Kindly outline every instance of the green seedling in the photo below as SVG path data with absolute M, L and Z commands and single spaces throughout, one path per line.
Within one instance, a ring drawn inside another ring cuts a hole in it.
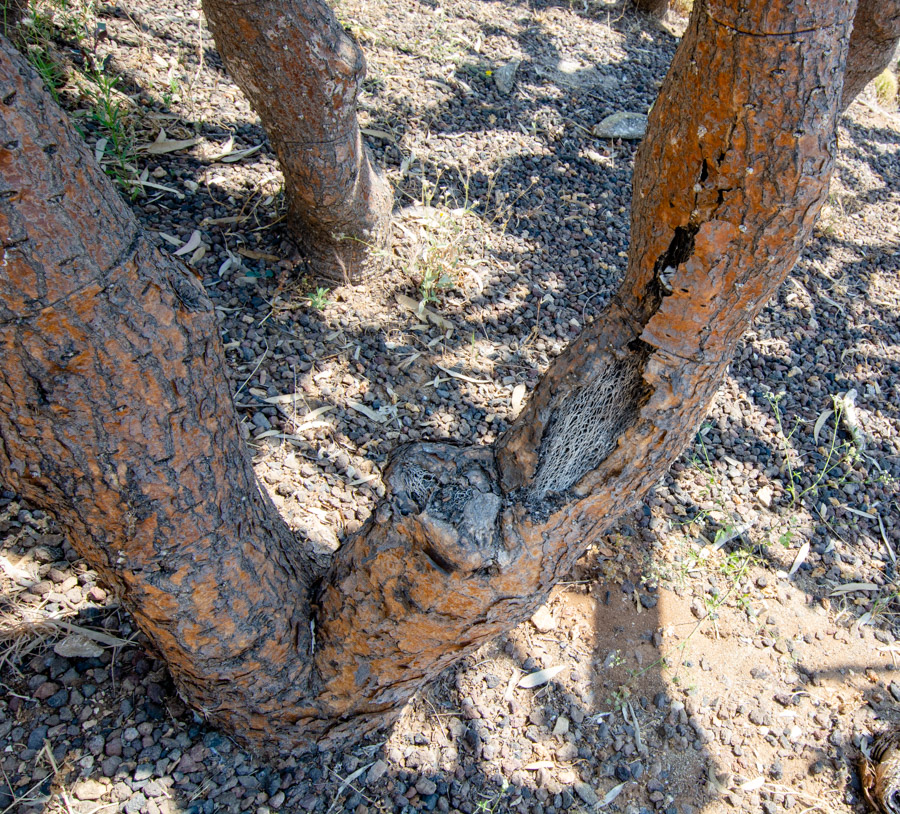
M 328 300 L 329 289 L 325 287 L 318 287 L 316 290 L 307 294 L 307 299 L 309 306 L 315 310 L 320 311 L 324 310 L 330 301 Z

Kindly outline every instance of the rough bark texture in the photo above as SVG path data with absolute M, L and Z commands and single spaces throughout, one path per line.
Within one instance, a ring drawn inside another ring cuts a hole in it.
M 440 670 L 531 613 L 589 544 L 649 489 L 683 449 L 708 407 L 741 334 L 793 265 L 826 194 L 832 165 L 841 76 L 854 6 L 841 0 L 782 0 L 748 5 L 745 0 L 698 0 L 637 157 L 631 251 L 626 279 L 610 307 L 549 369 L 524 413 L 495 448 L 469 448 L 436 441 L 398 449 L 386 474 L 389 490 L 371 522 L 339 551 L 330 571 L 308 590 L 301 553 L 260 492 L 240 447 L 210 311 L 199 285 L 149 246 L 83 147 L 76 147 L 59 111 L 41 94 L 38 80 L 4 48 L 0 62 L 0 100 L 6 107 L 0 128 L 0 232 L 3 236 L 0 330 L 5 362 L 0 378 L 0 470 L 31 501 L 56 512 L 80 549 L 116 587 L 171 666 L 182 693 L 214 719 L 251 743 L 285 748 L 306 740 L 351 739 L 391 721 L 413 693 Z
M 398 453 L 388 473 L 389 494 L 371 527 L 340 550 L 319 598 L 317 666 L 327 714 L 358 731 L 385 720 L 425 679 L 531 613 L 590 543 L 647 492 L 681 452 L 705 414 L 740 337 L 795 262 L 827 193 L 833 162 L 840 82 L 854 6 L 841 0 L 784 0 L 750 3 L 733 0 L 699 0 L 653 112 L 635 167 L 631 249 L 626 279 L 609 309 L 549 368 L 520 419 L 499 442 L 494 453 L 439 444 L 411 446 Z
M 359 282 L 371 273 L 386 242 L 392 197 L 387 181 L 374 169 L 361 136 L 356 113 L 357 94 L 365 74 L 365 60 L 359 46 L 341 27 L 330 7 L 321 0 L 204 0 L 203 7 L 225 65 L 260 117 L 283 170 L 288 209 L 288 228 L 307 254 L 313 275 L 340 283 Z
M 846 110 L 868 83 L 896 61 L 897 47 L 900 40 L 900 0 L 859 0 L 851 36 L 843 88 L 842 109 Z
M 178 687 L 189 702 L 231 730 L 261 740 L 286 723 L 284 711 L 296 708 L 304 696 L 309 665 L 297 654 L 308 647 L 307 619 L 297 618 L 290 608 L 306 608 L 307 585 L 296 564 L 293 537 L 260 489 L 244 451 L 224 370 L 216 320 L 201 286 L 179 262 L 153 248 L 120 198 L 25 61 L 0 37 L 0 354 L 0 470 L 4 481 L 29 500 L 54 512 L 76 547 L 117 591 L 169 665 Z

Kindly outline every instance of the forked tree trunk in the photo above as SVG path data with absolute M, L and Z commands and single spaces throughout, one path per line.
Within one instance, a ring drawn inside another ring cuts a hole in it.
M 365 59 L 356 42 L 344 31 L 325 0 L 259 0 L 204 0 L 203 7 L 218 49 L 229 72 L 260 117 L 284 173 L 288 229 L 306 253 L 313 275 L 338 283 L 363 281 L 378 264 L 387 240 L 392 198 L 389 184 L 373 167 L 359 129 L 356 108 L 358 92 L 365 74 Z
M 349 739 L 393 720 L 411 694 L 440 670 L 531 613 L 589 544 L 654 484 L 688 442 L 717 388 L 737 340 L 795 262 L 827 191 L 852 6 L 841 0 L 781 0 L 747 6 L 745 0 L 699 1 L 654 111 L 636 163 L 631 251 L 626 279 L 609 309 L 548 370 L 522 416 L 493 449 L 424 442 L 399 449 L 387 470 L 388 493 L 371 522 L 339 550 L 332 567 L 312 588 L 302 554 L 259 489 L 240 447 L 209 306 L 198 286 L 172 260 L 149 248 L 132 219 L 26 67 L 3 46 L 0 95 L 7 107 L 0 131 L 0 228 L 5 236 L 0 328 L 5 362 L 0 375 L 0 469 L 14 488 L 59 516 L 78 549 L 122 592 L 123 600 L 169 664 L 183 695 L 212 719 L 252 744 L 288 747 L 303 741 Z
M 859 0 L 852 31 L 845 75 L 841 109 L 846 110 L 866 85 L 896 61 L 897 47 L 900 40 L 900 0 Z

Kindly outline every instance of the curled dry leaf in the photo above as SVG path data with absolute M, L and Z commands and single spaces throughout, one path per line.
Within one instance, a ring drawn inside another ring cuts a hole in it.
M 424 304 L 409 297 L 398 293 L 396 297 L 398 304 L 403 308 L 416 314 L 419 318 L 430 322 L 443 330 L 449 330 L 453 327 L 448 321 L 430 309 L 424 307 Z
M 818 444 L 819 435 L 823 426 L 830 416 L 833 415 L 834 411 L 830 409 L 826 409 L 818 417 L 814 425 L 813 432 L 814 442 Z
M 750 792 L 761 788 L 765 782 L 763 777 L 759 776 L 740 785 L 739 789 L 746 792 Z
M 199 143 L 203 139 L 195 138 L 180 140 L 173 140 L 168 138 L 164 129 L 161 128 L 157 137 L 152 143 L 140 145 L 137 149 L 150 154 L 159 155 L 174 152 L 191 147 Z
M 600 803 L 601 806 L 607 806 L 615 799 L 617 798 L 626 785 L 625 781 L 615 786 L 606 793 Z
M 390 413 L 385 411 L 376 411 L 358 402 L 351 401 L 347 403 L 350 408 L 364 415 L 371 420 L 377 423 L 385 423 L 390 417 Z
M 187 242 L 174 252 L 174 256 L 183 256 L 196 250 L 202 245 L 202 237 L 199 230 L 194 230 L 191 236 Z
M 809 541 L 805 541 L 798 552 L 796 556 L 789 572 L 789 576 L 793 576 L 796 572 L 806 559 L 810 550 L 810 545 Z
M 851 582 L 834 588 L 830 593 L 831 596 L 836 596 L 859 591 L 871 592 L 879 590 L 879 586 L 873 583 L 865 582 Z
M 564 670 L 567 669 L 568 665 L 557 665 L 528 674 L 519 680 L 517 686 L 526 689 L 542 686 L 547 683 Z

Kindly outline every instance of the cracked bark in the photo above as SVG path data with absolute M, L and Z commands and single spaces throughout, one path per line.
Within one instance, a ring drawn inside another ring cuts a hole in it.
M 167 661 L 185 698 L 248 743 L 282 750 L 303 742 L 350 740 L 394 720 L 413 693 L 444 668 L 530 614 L 589 544 L 648 491 L 682 450 L 706 412 L 740 336 L 793 265 L 827 193 L 852 6 L 840 0 L 785 0 L 749 8 L 743 0 L 698 0 L 636 158 L 630 259 L 624 283 L 605 313 L 550 366 L 520 418 L 493 449 L 434 442 L 401 447 L 385 472 L 388 494 L 364 529 L 344 544 L 329 570 L 314 582 L 301 550 L 259 491 L 238 439 L 212 317 L 203 293 L 175 262 L 149 247 L 132 219 L 27 68 L 3 47 L 0 96 L 7 109 L 0 133 L 0 224 L 8 273 L 3 279 L 0 329 L 7 365 L 0 377 L 0 469 L 16 490 L 58 515 L 78 548 L 121 592 L 124 602 Z
M 357 43 L 345 32 L 329 6 L 321 0 L 204 0 L 203 8 L 225 66 L 259 116 L 284 172 L 288 230 L 305 253 L 313 275 L 336 283 L 361 282 L 375 271 L 387 240 L 392 197 L 389 184 L 373 166 L 361 136 L 356 113 L 357 96 L 365 74 L 365 59 Z
M 282 710 L 297 707 L 308 683 L 309 665 L 297 658 L 298 647 L 308 647 L 307 575 L 292 535 L 259 487 L 240 439 L 215 318 L 202 287 L 180 262 L 153 247 L 64 115 L 43 90 L 41 81 L 7 41 L 0 38 L 0 347 L 0 470 L 4 481 L 30 501 L 54 513 L 76 548 L 117 592 L 166 661 L 181 692 L 193 705 L 237 732 L 268 733 Z
M 859 0 L 851 35 L 845 75 L 841 108 L 846 110 L 866 85 L 896 61 L 897 46 L 900 41 L 900 0 Z
M 840 0 L 783 0 L 770 4 L 699 0 L 649 121 L 648 132 L 636 158 L 629 261 L 625 280 L 609 308 L 552 364 L 516 423 L 492 452 L 434 444 L 401 449 L 388 471 L 389 492 L 373 525 L 340 550 L 319 598 L 317 668 L 331 731 L 364 730 L 393 716 L 412 691 L 449 664 L 532 613 L 590 543 L 647 492 L 681 452 L 705 414 L 740 337 L 796 261 L 827 193 L 833 160 L 841 74 L 853 8 Z M 567 471 L 568 485 L 545 494 L 537 485 L 547 482 L 548 453 L 560 437 L 562 427 L 575 438 L 590 438 L 591 447 L 568 449 L 586 462 L 582 472 Z M 469 493 L 481 501 L 479 534 L 448 518 L 444 506 Z M 618 414 L 609 416 L 604 395 L 611 369 L 621 378 L 615 394 Z M 597 420 L 613 440 L 597 435 Z M 594 451 L 610 449 L 594 464 Z

